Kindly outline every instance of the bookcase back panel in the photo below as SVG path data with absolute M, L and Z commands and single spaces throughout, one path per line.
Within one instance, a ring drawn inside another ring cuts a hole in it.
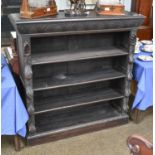
M 32 46 L 32 55 L 35 54 L 45 52 L 43 53 L 54 52 L 54 53 L 57 52 L 67 51 L 74 52 L 83 50 L 94 49 L 102 49 L 111 48 L 115 46 L 128 48 L 127 47 L 128 45 L 129 31 L 125 31 L 125 32 L 104 33 L 91 34 L 75 35 L 58 36 L 38 38 L 31 38 Z M 123 43 L 126 42 L 125 44 Z
M 50 90 L 38 91 L 34 92 L 34 99 L 38 99 L 37 100 L 40 98 L 45 97 L 50 97 L 48 96 L 53 97 L 64 96 L 68 94 L 69 95 L 70 93 L 70 95 L 78 93 L 93 91 L 99 90 L 111 86 L 112 81 L 111 83 L 111 81 L 107 81 L 105 82 L 99 82 L 90 84 L 82 85 L 75 86 L 71 87 L 66 87 L 51 89 Z M 114 80 L 115 82 L 118 80 Z M 121 81 L 120 79 L 119 81 Z
M 127 57 L 128 56 L 120 56 L 118 57 L 105 58 L 95 59 L 85 60 L 68 62 L 60 63 L 47 64 L 43 65 L 39 65 L 33 66 L 33 75 L 34 83 L 37 78 L 48 78 L 48 77 L 52 79 L 52 78 L 56 78 L 57 76 L 62 75 L 66 76 L 66 78 L 70 75 L 76 75 L 74 76 L 81 74 L 81 75 L 84 74 L 92 72 L 92 73 L 95 72 L 99 71 L 103 72 L 108 70 L 113 69 L 120 71 L 123 73 L 126 71 L 122 68 L 126 68 L 126 64 L 125 64 Z

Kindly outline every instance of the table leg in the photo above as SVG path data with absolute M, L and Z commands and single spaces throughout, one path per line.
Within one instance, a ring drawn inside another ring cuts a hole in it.
M 146 115 L 151 113 L 152 109 L 153 108 L 148 108 L 147 110 L 143 111 L 136 109 L 132 110 L 132 104 L 133 104 L 137 89 L 137 82 L 134 80 L 132 80 L 131 83 L 131 94 L 129 100 L 129 105 L 130 109 L 129 113 L 131 118 L 135 123 L 139 123 L 143 120 Z
M 153 113 L 153 107 L 150 107 L 144 111 L 138 110 L 139 109 L 132 110 L 134 111 L 130 113 L 131 115 L 132 120 L 136 123 L 140 123 L 147 115 L 149 115 Z
M 137 109 L 135 109 L 133 113 L 133 117 L 132 117 L 134 122 L 136 123 L 140 123 L 143 119 L 144 117 L 144 112 Z
M 15 149 L 16 151 L 20 151 L 20 137 L 17 135 L 15 135 L 14 138 Z

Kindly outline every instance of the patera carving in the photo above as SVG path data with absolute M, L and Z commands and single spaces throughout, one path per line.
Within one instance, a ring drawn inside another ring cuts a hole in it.
M 29 80 L 30 79 L 32 79 L 32 70 L 30 66 L 31 65 L 26 65 L 25 68 L 25 78 Z
M 128 102 L 129 98 L 128 100 L 128 97 L 126 97 L 123 99 L 123 103 L 122 108 L 125 113 L 127 113 L 129 109 Z
M 24 55 L 27 56 L 31 54 L 30 49 L 30 42 L 29 41 L 25 41 L 24 44 Z

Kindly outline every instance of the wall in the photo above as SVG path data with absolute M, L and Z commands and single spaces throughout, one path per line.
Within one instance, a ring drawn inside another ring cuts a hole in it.
M 127 11 L 131 11 L 131 1 L 133 0 L 124 0 L 125 10 Z

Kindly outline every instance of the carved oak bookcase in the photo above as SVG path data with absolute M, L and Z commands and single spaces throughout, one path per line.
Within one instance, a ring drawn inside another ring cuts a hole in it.
M 33 145 L 53 140 L 57 140 L 63 138 L 114 126 L 124 124 L 128 122 L 128 100 L 130 92 L 130 81 L 132 78 L 132 70 L 133 54 L 136 38 L 136 33 L 137 27 L 143 23 L 144 17 L 137 14 L 127 12 L 125 16 L 100 16 L 92 12 L 86 17 L 75 17 L 73 18 L 65 17 L 63 12 L 61 12 L 56 17 L 52 17 L 41 19 L 28 20 L 24 19 L 20 19 L 19 14 L 11 14 L 9 17 L 17 32 L 17 43 L 20 62 L 20 76 L 25 89 L 25 103 L 30 117 L 27 126 L 28 127 L 27 140 L 29 145 Z

